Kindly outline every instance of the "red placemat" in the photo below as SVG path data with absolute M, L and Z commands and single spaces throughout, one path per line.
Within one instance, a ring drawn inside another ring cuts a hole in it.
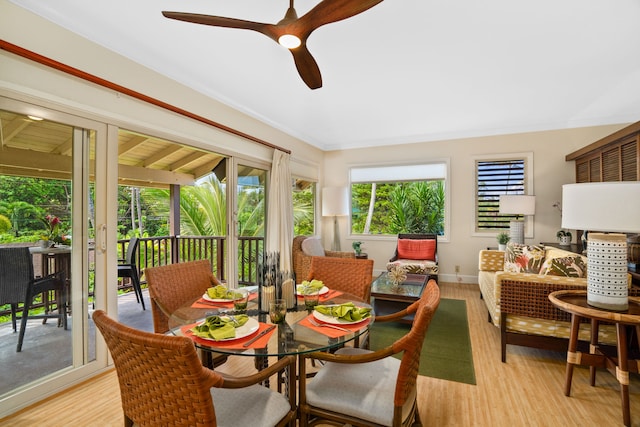
M 214 307 L 223 308 L 229 308 L 234 309 L 233 301 L 227 302 L 217 302 L 209 301 L 203 298 L 201 298 L 194 302 L 191 306 L 191 308 L 210 308 Z M 257 292 L 254 292 L 249 295 L 249 301 L 256 300 L 258 296 Z
M 230 348 L 245 349 L 256 349 L 265 348 L 271 336 L 276 330 L 276 328 L 267 333 L 245 348 L 243 344 L 262 332 L 272 325 L 259 322 L 259 328 L 255 333 L 245 337 L 233 340 L 225 341 L 215 341 L 203 339 L 194 335 L 190 329 L 194 327 L 198 323 L 195 323 L 181 327 L 181 332 L 186 336 L 190 338 L 195 342 L 199 344 L 214 348 L 225 348 L 232 349 Z
M 356 332 L 362 329 L 368 325 L 370 321 L 370 318 L 364 320 L 364 321 L 353 324 L 345 324 L 335 325 L 350 331 L 348 332 L 342 331 L 334 328 L 328 327 L 319 327 L 314 325 L 309 322 L 309 318 L 313 316 L 313 314 L 310 315 L 304 318 L 299 324 L 332 338 L 337 338 L 346 335 L 347 333 Z M 321 324 L 325 322 L 322 322 L 317 319 L 313 319 L 317 322 Z

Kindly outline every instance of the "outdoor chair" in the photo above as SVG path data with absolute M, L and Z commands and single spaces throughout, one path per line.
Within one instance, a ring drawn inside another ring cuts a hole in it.
M 310 270 L 306 280 L 316 279 L 321 281 L 330 289 L 349 293 L 358 297 L 366 302 L 370 301 L 371 286 L 373 275 L 373 271 L 374 261 L 367 259 L 343 258 L 321 257 L 312 257 Z
M 141 331 L 121 324 L 107 316 L 103 310 L 96 310 L 92 317 L 105 340 L 112 356 L 117 373 L 126 426 L 159 426 L 166 425 L 243 427 L 247 426 L 266 427 L 291 425 L 295 420 L 296 409 L 294 399 L 296 394 L 291 392 L 289 398 L 258 384 L 270 377 L 289 369 L 289 387 L 293 390 L 295 378 L 295 358 L 291 356 L 284 357 L 262 371 L 245 377 L 223 376 L 201 365 L 191 338 L 180 336 L 170 336 Z
M 415 312 L 415 317 L 410 331 L 389 346 L 375 351 L 358 348 L 342 348 L 335 353 L 317 352 L 301 355 L 300 368 L 300 378 L 306 378 L 306 359 L 315 359 L 325 361 L 325 365 L 320 369 L 313 378 L 299 383 L 300 390 L 299 395 L 300 427 L 306 427 L 311 422 L 315 423 L 350 424 L 356 426 L 408 426 L 420 423 L 416 399 L 417 391 L 416 385 L 420 362 L 420 355 L 427 330 L 440 301 L 440 291 L 436 282 L 431 279 L 420 300 L 401 312 L 381 319 L 376 318 L 376 322 L 402 317 Z M 392 356 L 403 352 L 400 361 Z
M 42 278 L 35 278 L 33 267 L 33 259 L 28 247 L 17 247 L 13 248 L 0 248 L 0 305 L 9 304 L 11 308 L 12 325 L 15 333 L 18 303 L 23 303 L 23 310 L 20 325 L 20 330 L 16 352 L 21 352 L 28 319 L 37 319 L 58 318 L 58 326 L 62 326 L 67 329 L 66 309 L 67 305 L 67 292 L 65 282 L 65 276 L 63 271 L 48 275 Z M 57 314 L 49 313 L 35 315 L 29 315 L 35 297 L 50 291 L 56 291 Z
M 293 268 L 297 283 L 307 279 L 311 265 L 312 257 L 317 256 L 336 258 L 355 258 L 355 252 L 346 252 L 325 250 L 322 246 L 320 239 L 316 237 L 306 236 L 296 236 L 293 240 L 292 248 Z
M 437 281 L 439 269 L 438 265 L 437 244 L 437 234 L 428 233 L 426 234 L 398 234 L 398 240 L 394 255 L 389 261 L 386 266 L 388 271 L 395 267 L 403 267 L 407 273 L 428 275 L 430 279 L 434 279 Z
M 206 260 L 200 260 L 153 267 L 148 267 L 145 271 L 151 302 L 154 332 L 163 334 L 169 332 L 169 316 L 177 309 L 185 304 L 195 300 L 206 292 L 208 288 L 221 284 L 219 280 L 212 274 L 210 261 Z M 206 366 L 212 367 L 218 366 L 227 360 L 227 355 L 217 355 L 212 358 L 212 353 L 207 351 L 202 353 L 203 360 Z
M 146 310 L 141 288 L 136 259 L 136 254 L 139 243 L 139 239 L 136 237 L 132 237 L 129 242 L 127 248 L 125 258 L 119 260 L 118 269 L 118 278 L 129 278 L 133 287 L 137 301 L 141 303 L 143 310 Z

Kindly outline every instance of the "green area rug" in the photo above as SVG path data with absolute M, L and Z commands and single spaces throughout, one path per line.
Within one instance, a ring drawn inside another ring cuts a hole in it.
M 476 385 L 468 323 L 466 304 L 464 300 L 447 299 L 443 298 L 431 322 L 422 348 L 419 375 Z M 382 348 L 391 344 L 397 339 L 409 331 L 411 326 L 394 322 L 382 323 L 374 323 L 371 328 L 370 345 L 371 350 Z M 400 358 L 401 354 L 395 356 Z

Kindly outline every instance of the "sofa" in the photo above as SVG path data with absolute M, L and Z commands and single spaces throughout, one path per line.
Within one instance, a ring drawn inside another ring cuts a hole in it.
M 478 280 L 481 294 L 488 311 L 488 321 L 500 329 L 501 343 L 501 360 L 506 363 L 506 352 L 507 344 L 561 351 L 567 350 L 571 318 L 569 314 L 556 308 L 548 299 L 549 294 L 558 290 L 586 290 L 586 257 L 557 248 L 536 246 L 518 245 L 520 252 L 514 254 L 514 244 L 509 243 L 506 251 L 494 250 L 480 250 L 479 255 L 479 269 Z M 599 342 L 604 345 L 616 345 L 616 333 L 612 325 L 602 324 L 599 329 Z M 581 348 L 590 341 L 590 324 L 580 326 Z M 515 270 L 509 261 L 511 255 L 519 265 Z M 631 288 L 629 295 L 640 295 L 637 288 Z

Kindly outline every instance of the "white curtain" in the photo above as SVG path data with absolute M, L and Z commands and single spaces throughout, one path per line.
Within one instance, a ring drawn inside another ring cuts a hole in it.
M 268 198 L 267 232 L 265 249 L 267 253 L 276 251 L 280 253 L 280 270 L 292 272 L 292 253 L 291 249 L 293 237 L 293 213 L 292 190 L 290 167 L 290 155 L 276 149 L 274 152 Z

